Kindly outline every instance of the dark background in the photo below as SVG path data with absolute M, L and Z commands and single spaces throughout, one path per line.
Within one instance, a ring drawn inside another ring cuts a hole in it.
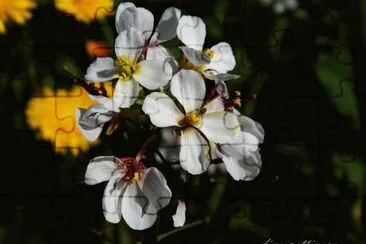
M 190 0 L 180 1 L 141 0 L 134 3 L 150 10 L 154 15 L 156 24 L 165 8 L 172 6 L 182 9 L 182 13 L 202 17 L 207 25 L 206 48 L 224 40 L 232 45 L 238 63 L 233 73 L 242 75 L 240 79 L 228 82 L 230 91 L 239 90 L 246 97 L 256 93 L 257 99 L 244 101 L 241 111 L 263 125 L 266 134 L 261 149 L 263 165 L 260 175 L 252 182 L 236 182 L 228 175 L 219 175 L 213 183 L 207 174 L 190 178 L 191 182 L 184 184 L 178 181 L 178 172 L 165 165 L 157 165 L 164 173 L 173 192 L 171 204 L 161 211 L 159 219 L 152 229 L 142 232 L 132 231 L 123 223 L 116 225 L 106 223 L 102 214 L 101 201 L 105 183 L 95 186 L 86 186 L 81 183 L 88 161 L 95 156 L 112 154 L 120 156 L 135 154 L 150 132 L 129 126 L 127 132 L 134 135 L 127 142 L 118 131 L 112 137 L 102 136 L 102 143 L 75 157 L 70 154 L 56 154 L 51 142 L 36 139 L 36 132 L 28 128 L 24 111 L 29 100 L 43 86 L 70 89 L 73 80 L 64 73 L 60 64 L 69 59 L 82 74 L 93 59 L 86 54 L 85 41 L 91 39 L 113 41 L 116 36 L 113 15 L 102 22 L 84 24 L 54 8 L 52 2 L 42 1 L 33 12 L 33 18 L 24 26 L 11 25 L 5 35 L 0 36 L 1 55 L 0 126 L 0 243 L 134 243 L 138 241 L 153 242 L 156 237 L 173 229 L 171 215 L 175 213 L 176 199 L 184 199 L 188 207 L 186 225 L 201 219 L 202 223 L 164 238 L 160 243 L 264 243 L 270 238 L 275 242 L 284 243 L 310 241 L 321 243 L 364 243 L 366 175 L 365 166 L 365 115 L 363 103 L 365 92 L 366 2 L 361 0 L 299 0 L 299 8 L 277 16 L 271 7 L 265 7 L 257 1 Z M 56 82 L 50 84 L 42 82 L 44 76 L 52 76 Z M 178 42 L 166 43 L 176 50 Z M 154 166 L 152 154 L 149 161 Z

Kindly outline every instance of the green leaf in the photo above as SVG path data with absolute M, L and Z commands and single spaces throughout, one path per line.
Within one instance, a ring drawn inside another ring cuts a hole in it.
M 319 55 L 317 64 L 316 68 L 318 77 L 320 83 L 324 88 L 329 98 L 332 102 L 340 114 L 350 117 L 353 120 L 354 128 L 359 129 L 360 125 L 359 114 L 359 110 L 355 93 L 354 92 L 353 79 L 352 66 L 345 63 L 350 59 L 350 55 L 348 51 L 344 49 L 339 50 L 336 51 L 341 53 L 332 56 L 322 53 Z
M 364 179 L 365 166 L 364 162 L 359 159 L 355 158 L 354 159 L 354 155 L 346 154 L 341 154 L 337 153 L 332 156 L 332 159 L 335 166 L 335 171 L 336 171 L 335 175 L 337 178 L 341 178 L 345 175 L 349 183 L 354 184 L 356 188 L 358 196 L 359 196 L 363 195 L 364 189 L 365 188 Z
M 227 10 L 229 6 L 230 1 L 224 0 L 220 0 L 216 2 L 214 9 L 214 14 L 217 20 L 221 23 L 223 23 L 224 22 L 227 11 Z
M 205 22 L 208 34 L 209 37 L 215 39 L 213 40 L 218 40 L 222 39 L 222 35 L 223 35 L 221 26 L 220 25 L 214 18 L 210 17 L 205 17 L 207 18 L 203 18 L 204 23 Z
M 225 191 L 227 181 L 227 177 L 223 176 L 221 177 L 219 177 L 217 182 L 221 182 L 217 184 L 213 187 L 213 188 L 211 197 L 209 201 L 209 208 L 211 213 L 215 213 L 220 205 L 220 204 Z
M 238 230 L 243 229 L 263 238 L 269 236 L 269 230 L 260 226 L 259 226 L 252 221 L 251 221 L 249 217 L 250 211 L 250 206 L 247 204 L 243 204 L 241 207 L 240 211 L 236 215 L 231 217 L 228 225 L 230 230 Z

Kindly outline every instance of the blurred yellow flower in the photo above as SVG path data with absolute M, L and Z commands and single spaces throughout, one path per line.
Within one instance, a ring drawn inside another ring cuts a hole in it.
M 5 25 L 10 19 L 14 21 L 16 23 L 20 25 L 26 24 L 24 23 L 33 16 L 29 10 L 34 8 L 38 5 L 32 0 L 0 0 L 0 34 L 2 34 L 6 33 L 6 30 Z
M 74 15 L 77 20 L 85 23 L 89 23 L 97 19 L 101 19 L 107 16 L 112 14 L 113 8 L 113 0 L 55 0 L 55 5 L 57 9 L 68 14 Z
M 37 133 L 38 138 L 50 141 L 53 145 L 57 153 L 64 154 L 70 150 L 73 155 L 75 156 L 82 152 L 86 152 L 91 145 L 95 145 L 98 141 L 92 143 L 86 140 L 79 130 L 76 124 L 76 108 L 81 107 L 87 107 L 98 102 L 90 99 L 88 94 L 85 90 L 78 86 L 74 86 L 70 91 L 64 90 L 59 90 L 55 93 L 52 89 L 48 88 L 44 89 L 42 96 L 33 96 L 28 103 L 26 110 L 26 118 L 28 123 L 31 128 L 37 130 L 38 134 Z M 104 83 L 108 94 L 112 93 L 112 86 Z

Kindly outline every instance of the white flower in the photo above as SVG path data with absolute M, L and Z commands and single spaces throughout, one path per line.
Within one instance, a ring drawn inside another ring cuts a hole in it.
M 186 220 L 186 206 L 184 201 L 178 200 L 178 204 L 175 215 L 172 216 L 173 219 L 173 223 L 174 227 L 182 227 L 184 224 Z
M 273 5 L 273 9 L 276 14 L 281 14 L 285 12 L 287 10 L 293 10 L 297 8 L 298 6 L 298 1 L 296 0 L 260 0 L 263 5 L 267 5 L 267 6 L 272 4 Z
M 261 158 L 258 147 L 258 144 L 263 142 L 264 138 L 264 132 L 263 128 L 260 124 L 249 118 L 245 116 L 239 114 L 235 111 L 238 115 L 238 119 L 240 123 L 241 130 L 239 134 L 236 138 L 235 142 L 228 143 L 222 144 L 218 143 L 216 152 L 218 157 L 222 159 L 228 172 L 233 178 L 233 179 L 238 181 L 241 180 L 247 181 L 252 180 L 257 177 L 261 169 L 262 163 Z
M 148 60 L 159 60 L 164 61 L 168 58 L 172 57 L 172 54 L 165 48 L 159 44 L 173 39 L 176 35 L 176 31 L 181 12 L 179 9 L 172 7 L 166 9 L 162 15 L 160 20 L 153 34 L 154 18 L 152 13 L 146 9 L 141 7 L 136 8 L 136 7 L 132 2 L 120 3 L 117 9 L 115 21 L 116 21 L 116 28 L 118 33 L 129 29 L 133 27 L 139 30 L 143 33 L 145 44 L 145 48 L 147 49 L 146 58 Z
M 95 141 L 99 136 L 103 129 L 104 124 L 112 119 L 113 115 L 119 112 L 119 108 L 115 106 L 112 100 L 106 97 L 102 96 L 94 96 L 90 95 L 91 98 L 100 102 L 100 104 L 95 104 L 86 109 L 82 108 L 78 108 L 76 111 L 76 117 L 78 126 L 81 132 L 87 140 L 91 141 Z
M 102 202 L 104 215 L 107 221 L 113 223 L 117 223 L 121 220 L 121 216 L 132 229 L 139 230 L 147 229 L 153 225 L 156 220 L 158 211 L 168 205 L 172 194 L 162 173 L 154 167 L 146 168 L 141 162 L 137 162 L 132 158 L 123 158 L 119 159 L 113 156 L 102 156 L 92 159 L 89 163 L 85 175 L 85 183 L 89 185 L 94 185 L 108 180 L 104 193 Z
M 145 113 L 149 116 L 152 123 L 156 126 L 161 128 L 175 126 L 180 129 L 179 143 L 180 145 L 179 160 L 182 168 L 193 174 L 200 174 L 206 170 L 209 164 L 209 148 L 206 138 L 215 143 L 228 143 L 234 140 L 234 137 L 239 133 L 240 129 L 239 123 L 235 114 L 224 110 L 224 106 L 222 100 L 218 97 L 203 105 L 203 100 L 205 95 L 206 89 L 204 81 L 200 74 L 192 70 L 181 70 L 173 76 L 170 86 L 170 90 L 172 94 L 180 103 L 184 108 L 185 112 L 181 112 L 170 97 L 164 93 L 154 92 L 148 95 L 145 99 L 142 108 Z
M 180 18 L 177 28 L 177 36 L 185 45 L 185 47 L 181 47 L 181 49 L 188 60 L 183 59 L 180 63 L 181 67 L 188 69 L 193 69 L 203 74 L 206 78 L 217 81 L 223 81 L 237 78 L 240 76 L 229 74 L 226 72 L 233 70 L 236 64 L 235 58 L 230 45 L 225 42 L 221 42 L 213 46 L 209 49 L 207 48 L 203 50 L 203 46 L 206 34 L 206 27 L 201 18 L 193 16 L 187 16 L 185 15 Z
M 121 32 L 116 39 L 115 44 L 115 49 L 117 60 L 108 57 L 104 58 L 97 58 L 89 67 L 85 76 L 85 79 L 89 82 L 100 82 L 118 78 L 113 97 L 114 103 L 123 108 L 128 108 L 134 103 L 138 96 L 140 88 L 139 84 L 151 91 L 167 84 L 172 75 L 172 67 L 163 61 L 155 60 L 146 60 L 140 61 L 139 59 L 144 46 L 144 39 L 143 34 L 139 29 L 131 28 Z

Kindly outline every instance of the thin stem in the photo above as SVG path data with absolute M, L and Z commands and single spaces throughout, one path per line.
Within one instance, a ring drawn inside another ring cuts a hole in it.
M 138 163 L 140 161 L 143 155 L 147 149 L 149 144 L 154 140 L 156 139 L 156 135 L 154 134 L 152 134 L 145 142 L 142 146 L 140 150 L 137 154 L 135 159 Z
M 92 95 L 96 95 L 107 96 L 106 93 L 105 89 L 101 89 L 90 85 L 81 77 L 69 71 L 67 67 L 62 68 L 64 69 L 65 73 L 66 73 L 74 79 L 75 80 L 73 80 L 75 84 L 80 86 L 84 88 L 88 93 Z
M 183 227 L 177 228 L 162 234 L 158 236 L 158 242 L 159 242 L 163 239 L 174 234 L 185 230 L 202 224 L 206 222 L 208 220 L 206 219 L 200 219 L 185 225 Z

